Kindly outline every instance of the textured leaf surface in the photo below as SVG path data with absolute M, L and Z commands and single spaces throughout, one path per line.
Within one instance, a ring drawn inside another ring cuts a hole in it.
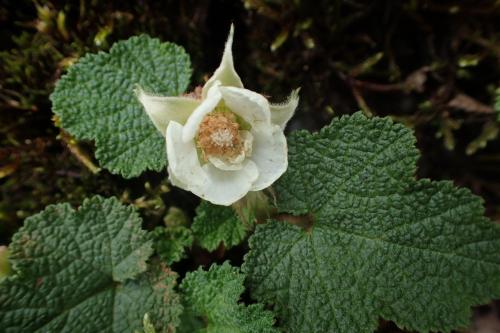
M 14 235 L 10 250 L 15 274 L 2 281 L 0 285 L 0 327 L 6 332 L 131 332 L 142 327 L 143 313 L 149 313 L 159 332 L 166 332 L 175 325 L 182 310 L 177 296 L 173 290 L 176 274 L 157 264 L 152 272 L 143 273 L 146 269 L 146 261 L 152 252 L 152 245 L 145 232 L 141 228 L 141 220 L 132 207 L 124 207 L 115 198 L 107 199 L 96 197 L 85 201 L 77 212 L 67 204 L 49 206 L 42 212 L 25 220 L 25 225 Z
M 154 244 L 155 250 L 163 261 L 170 265 L 182 259 L 186 256 L 184 248 L 191 247 L 193 240 L 193 235 L 191 230 L 183 226 L 170 226 L 168 227 L 158 227 L 154 229 L 152 233 L 155 240 Z
M 244 290 L 243 282 L 244 280 L 244 275 L 240 273 L 238 268 L 232 267 L 226 262 L 222 265 L 212 265 L 208 271 L 203 271 L 201 268 L 194 272 L 188 273 L 180 286 L 183 293 L 187 311 L 196 316 L 203 317 L 206 323 L 206 327 L 197 331 L 207 333 L 255 333 L 278 332 L 273 326 L 274 321 L 272 313 L 263 309 L 262 304 L 254 304 L 247 306 L 237 303 Z
M 205 325 L 202 318 L 195 315 L 190 309 L 185 308 L 180 318 L 181 324 L 176 328 L 176 333 L 201 333 L 205 329 Z
M 238 217 L 233 209 L 230 207 L 214 205 L 204 200 L 196 210 L 196 216 L 191 227 L 193 231 L 196 241 L 204 248 L 210 251 L 214 250 L 223 242 L 225 247 L 228 248 L 238 245 L 245 238 L 247 229 L 243 223 Z
M 55 90 L 51 97 L 54 113 L 59 116 L 63 128 L 79 139 L 96 140 L 96 156 L 102 166 L 127 178 L 136 176 L 147 169 L 160 171 L 166 164 L 165 140 L 151 122 L 132 91 L 137 84 L 148 91 L 164 95 L 177 95 L 185 91 L 189 82 L 191 71 L 189 58 L 182 48 L 172 43 L 163 43 L 144 35 L 116 43 L 108 53 L 89 54 L 80 59 L 58 82 Z
M 258 300 L 274 304 L 288 332 L 371 332 L 376 329 L 379 316 L 394 321 L 400 326 L 419 331 L 449 331 L 453 328 L 469 325 L 470 306 L 487 302 L 490 298 L 500 296 L 500 229 L 483 217 L 482 201 L 467 190 L 455 188 L 450 182 L 433 182 L 414 179 L 415 163 L 418 156 L 411 131 L 386 119 L 374 118 L 369 120 L 358 113 L 352 116 L 338 119 L 315 135 L 302 131 L 294 133 L 289 141 L 289 169 L 277 184 L 278 207 L 281 211 L 296 214 L 308 214 L 301 217 L 307 222 L 303 228 L 281 221 L 275 221 L 259 226 L 249 242 L 251 248 L 244 265 L 252 295 Z

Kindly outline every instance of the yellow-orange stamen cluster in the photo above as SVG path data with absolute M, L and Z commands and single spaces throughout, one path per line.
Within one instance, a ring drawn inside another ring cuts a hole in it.
M 243 144 L 239 132 L 240 126 L 236 120 L 235 115 L 229 112 L 213 112 L 204 117 L 200 125 L 197 138 L 197 143 L 202 152 L 204 160 L 207 160 L 208 156 L 212 156 L 224 158 L 233 158 L 241 153 Z

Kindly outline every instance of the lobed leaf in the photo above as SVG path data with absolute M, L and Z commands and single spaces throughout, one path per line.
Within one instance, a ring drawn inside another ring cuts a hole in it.
M 209 251 L 215 250 L 222 242 L 226 248 L 234 247 L 243 241 L 247 233 L 247 229 L 236 213 L 233 208 L 230 207 L 215 205 L 204 200 L 196 209 L 196 216 L 191 227 L 194 234 L 195 239 L 201 246 Z
M 142 328 L 143 314 L 148 312 L 158 332 L 172 332 L 182 311 L 179 298 L 173 290 L 177 274 L 158 264 L 146 273 L 146 261 L 152 253 L 152 243 L 147 235 L 141 228 L 141 220 L 132 207 L 122 206 L 116 198 L 105 199 L 97 196 L 85 201 L 77 212 L 67 204 L 50 205 L 42 212 L 27 219 L 24 226 L 14 235 L 10 248 L 14 274 L 0 282 L 0 327 L 6 332 L 128 332 Z
M 137 176 L 146 170 L 162 170 L 166 164 L 166 152 L 164 139 L 151 122 L 133 92 L 135 86 L 139 85 L 148 91 L 164 95 L 178 95 L 184 92 L 188 85 L 191 73 L 189 57 L 181 47 L 171 43 L 162 43 L 157 39 L 142 35 L 114 44 L 108 53 L 88 54 L 83 57 L 59 80 L 51 97 L 54 112 L 60 119 L 62 127 L 78 139 L 85 140 L 94 140 L 97 148 L 96 156 L 102 166 L 127 178 Z
M 411 131 L 386 119 L 376 118 L 368 119 L 359 113 L 335 120 L 318 133 L 294 132 L 289 141 L 289 169 L 276 185 L 278 209 L 300 216 L 302 228 L 280 220 L 259 226 L 249 241 L 250 248 L 243 267 L 251 293 L 257 300 L 273 304 L 288 332 L 373 332 L 377 327 L 379 317 L 393 321 L 400 327 L 420 331 L 449 331 L 469 324 L 471 306 L 484 303 L 500 294 L 500 228 L 484 218 L 481 199 L 445 181 L 414 180 L 415 165 L 418 154 Z
M 204 317 L 205 327 L 189 332 L 218 333 L 255 333 L 278 332 L 273 326 L 274 321 L 272 313 L 263 309 L 262 304 L 254 304 L 247 306 L 237 303 L 244 290 L 244 275 L 240 273 L 238 268 L 231 267 L 227 261 L 221 265 L 212 265 L 208 271 L 204 271 L 200 268 L 196 271 L 188 273 L 180 286 L 183 293 L 187 313 L 195 318 L 183 318 L 190 321 L 188 324 L 196 323 L 196 317 Z

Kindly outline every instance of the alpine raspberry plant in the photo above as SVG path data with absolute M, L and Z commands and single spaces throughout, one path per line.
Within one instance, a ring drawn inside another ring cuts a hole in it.
M 187 52 L 180 46 L 143 35 L 116 43 L 108 53 L 88 54 L 75 63 L 59 81 L 51 97 L 54 112 L 63 130 L 79 140 L 93 140 L 96 157 L 102 168 L 129 179 L 150 170 L 165 178 L 186 198 L 193 194 L 203 200 L 191 213 L 172 206 L 161 224 L 143 220 L 135 207 L 113 197 L 92 196 L 75 208 L 66 203 L 52 205 L 26 220 L 7 248 L 0 248 L 0 326 L 4 332 L 304 332 L 375 332 L 380 319 L 390 320 L 403 329 L 422 332 L 435 331 L 447 332 L 469 326 L 472 307 L 500 297 L 500 228 L 485 217 L 482 200 L 465 188 L 458 188 L 449 181 L 416 180 L 416 165 L 419 155 L 412 130 L 387 118 L 367 117 L 360 112 L 337 118 L 318 132 L 294 131 L 286 138 L 284 129 L 299 105 L 298 89 L 293 91 L 285 102 L 274 104 L 263 94 L 244 88 L 231 50 L 238 35 L 231 26 L 219 66 L 205 84 L 186 94 L 192 70 Z
M 230 205 L 237 201 L 250 191 L 259 191 L 268 187 L 285 172 L 287 165 L 287 145 L 283 130 L 287 122 L 292 116 L 298 104 L 298 93 L 293 91 L 286 103 L 273 105 L 264 96 L 244 88 L 241 80 L 234 68 L 232 49 L 234 29 L 232 25 L 221 62 L 210 79 L 204 85 L 198 98 L 192 96 L 180 97 L 163 97 L 144 92 L 140 87 L 137 91 L 138 98 L 155 126 L 166 138 L 169 176 L 172 184 L 192 192 L 204 199 L 218 205 Z

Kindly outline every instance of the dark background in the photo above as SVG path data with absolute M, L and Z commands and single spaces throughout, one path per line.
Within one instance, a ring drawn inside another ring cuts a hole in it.
M 139 208 L 148 229 L 159 224 L 170 206 L 180 207 L 190 217 L 199 201 L 188 193 L 166 186 L 166 174 L 149 172 L 133 180 L 126 180 L 103 171 L 93 174 L 93 142 L 76 142 L 53 123 L 49 96 L 57 80 L 70 64 L 86 53 L 109 49 L 113 42 L 143 33 L 182 45 L 190 55 L 194 70 L 191 89 L 202 84 L 218 65 L 231 21 L 235 24 L 234 58 L 237 70 L 247 88 L 269 95 L 272 101 L 282 101 L 293 88 L 301 87 L 301 103 L 288 131 L 302 128 L 317 130 L 327 124 L 333 117 L 362 109 L 367 115 L 388 116 L 414 129 L 418 147 L 422 153 L 417 176 L 421 178 L 450 179 L 460 186 L 465 186 L 484 199 L 487 215 L 495 221 L 500 217 L 500 149 L 499 130 L 500 98 L 495 108 L 495 93 L 500 86 L 500 1 L 378 1 L 330 0 L 161 1 L 10 1 L 0 0 L 0 244 L 7 244 L 24 219 L 52 203 L 68 201 L 76 205 L 92 194 L 113 195 Z M 498 307 L 494 304 L 478 308 L 472 332 L 500 332 L 500 325 L 488 330 L 485 325 L 495 325 Z M 381 322 L 380 332 L 399 332 L 392 323 Z M 241 257 L 244 249 L 235 249 L 229 256 Z M 213 254 L 191 253 L 210 258 Z

